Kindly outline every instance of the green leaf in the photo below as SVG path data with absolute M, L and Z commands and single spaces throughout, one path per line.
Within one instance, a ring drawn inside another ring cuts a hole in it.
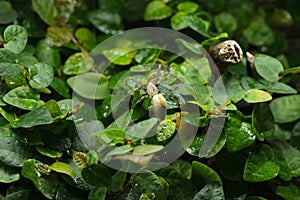
M 4 78 L 7 78 L 12 79 L 18 77 L 20 74 L 20 68 L 23 67 L 19 64 L 16 64 L 4 62 L 0 62 L 0 76 Z
M 69 28 L 63 27 L 53 26 L 49 26 L 47 30 L 47 36 L 46 41 L 49 46 L 54 47 L 60 47 L 66 45 L 71 41 L 73 36 L 72 32 Z
M 88 184 L 99 187 L 108 187 L 110 186 L 112 182 L 112 178 L 111 171 L 106 167 L 102 165 L 92 165 L 90 166 L 82 169 L 81 174 L 83 178 Z
M 23 198 L 21 199 L 25 200 L 36 199 L 41 199 L 43 198 L 42 194 L 41 194 L 34 190 L 25 189 L 21 189 L 16 191 L 15 191 L 6 195 L 5 200 L 15 200 Z M 1 197 L 0 199 L 2 200 Z M 2 199 L 4 200 L 4 198 Z
M 155 0 L 156 1 L 151 1 L 147 6 L 145 11 L 144 18 L 145 21 L 158 20 L 164 19 L 170 17 L 172 13 L 172 8 L 166 5 L 164 2 Z
M 186 2 L 179 3 L 177 6 L 178 11 L 184 12 L 187 13 L 194 13 L 199 7 L 200 6 L 196 3 L 191 1 L 184 1 Z
M 210 32 L 209 34 L 210 22 L 203 19 L 195 15 L 186 15 L 188 16 L 184 16 L 183 19 L 188 25 L 190 28 L 194 30 L 200 34 L 205 37 L 211 37 Z
M 249 43 L 254 45 L 257 46 L 269 45 L 270 44 L 274 41 L 274 34 L 270 27 L 265 24 L 265 23 L 257 21 L 254 21 L 249 24 L 249 25 L 243 32 L 244 37 L 246 38 Z
M 89 72 L 75 76 L 72 77 L 67 80 L 68 85 L 77 93 L 81 96 L 88 99 L 105 99 L 109 93 L 108 85 L 108 81 L 105 75 L 96 73 Z
M 51 158 L 60 158 L 62 156 L 62 152 L 55 151 L 50 149 L 48 149 L 44 147 L 37 146 L 35 147 L 37 151 L 41 154 Z
M 227 148 L 229 152 L 236 152 L 241 150 L 253 144 L 255 140 L 256 137 L 251 124 L 244 122 L 242 118 L 238 115 L 237 114 L 229 113 L 228 116 L 228 120 L 225 126 L 226 139 L 227 143 Z
M 11 25 L 7 27 L 4 32 L 4 42 L 5 40 L 4 48 L 5 48 L 15 53 L 19 53 L 24 50 L 25 47 L 27 43 L 27 36 L 28 38 L 27 30 L 23 27 L 19 25 Z
M 41 18 L 44 21 L 49 25 L 54 25 L 55 23 L 55 19 L 57 15 L 57 11 L 56 8 L 51 0 L 32 0 L 32 6 L 34 11 L 38 13 L 38 14 Z
M 145 145 L 139 145 L 134 147 L 133 150 L 133 154 L 144 155 L 145 155 L 157 152 L 163 149 L 165 147 L 161 145 L 155 145 L 147 144 Z
M 282 82 L 274 82 L 269 85 L 269 87 L 264 88 L 270 92 L 272 92 L 280 94 L 296 94 L 297 92 L 297 90 L 296 90 L 290 86 Z
M 89 71 L 93 66 L 93 59 L 90 57 L 82 53 L 76 53 L 68 57 L 68 58 L 65 63 L 63 69 L 64 74 L 70 75 L 83 73 Z
M 257 132 L 257 136 L 260 140 L 264 140 L 264 138 L 271 136 L 273 133 L 275 128 L 275 124 L 273 116 L 270 109 L 268 105 L 264 103 L 259 103 L 261 104 L 255 104 L 254 109 L 252 115 L 252 124 L 254 128 L 255 128 Z
M 54 76 L 54 72 L 53 67 L 47 64 L 43 63 L 37 63 L 28 67 L 30 68 L 28 69 L 29 73 L 30 79 L 29 83 L 31 87 L 35 89 L 39 89 L 44 88 L 48 86 L 52 83 Z
M 109 188 L 110 191 L 115 192 L 121 191 L 126 180 L 127 174 L 126 172 L 118 171 L 112 176 L 112 183 L 110 187 Z
M 16 169 L 11 167 L 12 166 L 5 165 L 5 164 L 1 162 L 0 165 L 0 182 L 3 183 L 9 183 L 18 181 L 20 178 L 20 176 L 17 170 Z
M 280 186 L 276 188 L 275 193 L 283 197 L 284 199 L 289 200 L 298 200 L 300 195 L 300 191 L 299 187 L 293 184 L 290 184 L 286 186 Z
M 44 103 L 43 101 L 39 100 L 40 96 L 40 95 L 30 88 L 25 86 L 20 86 L 22 87 L 18 87 L 8 92 L 3 98 L 4 101 L 9 104 L 22 109 L 29 110 L 33 110 L 37 108 L 42 106 Z
M 164 141 L 168 139 L 174 135 L 176 128 L 176 123 L 170 120 L 164 120 L 160 122 L 157 128 L 157 130 L 156 137 L 158 141 Z
M 262 197 L 254 196 L 253 196 L 249 196 L 249 198 L 248 196 L 246 200 L 268 200 Z
M 275 163 L 275 158 L 274 153 L 271 147 L 267 145 L 263 144 L 262 144 L 258 146 L 250 153 L 250 154 L 245 165 L 243 177 L 245 181 L 252 182 L 260 182 L 269 180 L 274 178 L 278 175 L 280 170 L 279 166 Z
M 278 163 L 280 167 L 280 171 L 279 176 L 282 179 L 286 181 L 290 181 L 293 177 L 299 177 L 300 175 L 300 151 L 286 142 L 285 141 L 281 141 L 277 140 L 279 141 L 272 141 L 271 144 L 275 154 L 276 163 Z
M 106 198 L 107 188 L 105 187 L 99 187 L 91 191 L 90 192 L 88 198 L 88 200 L 105 200 Z
M 210 183 L 205 186 L 197 193 L 193 199 L 194 200 L 211 200 L 209 199 L 218 200 L 225 200 L 225 198 L 222 186 L 219 184 L 214 183 Z
M 115 64 L 120 65 L 127 65 L 131 63 L 132 59 L 130 56 L 130 55 L 126 50 L 117 48 L 112 49 L 103 51 L 103 53 L 107 58 L 109 61 Z
M 18 128 L 22 127 L 25 128 L 29 128 L 34 126 L 41 125 L 49 124 L 53 123 L 53 119 L 51 115 L 51 114 L 47 108 L 43 106 L 44 107 L 40 107 L 30 112 L 23 115 L 17 119 L 13 121 L 10 122 L 10 125 L 14 128 Z
M 215 19 L 215 24 L 216 28 L 219 33 L 225 32 L 229 34 L 231 34 L 237 29 L 238 25 L 236 20 L 233 15 L 227 12 L 223 12 L 215 16 L 214 21 Z
M 5 1 L 0 1 L 0 24 L 7 24 L 12 22 L 16 20 L 17 18 L 17 12 L 13 9 L 12 8 L 10 3 Z
M 48 175 L 48 176 L 43 174 L 37 166 L 42 163 L 34 159 L 29 159 L 24 162 L 24 164 L 22 170 L 22 176 L 32 181 L 36 188 L 46 197 L 52 200 L 55 196 L 61 182 L 58 175 L 56 174 Z
M 146 138 L 147 136 L 155 126 L 157 124 L 158 120 L 157 118 L 151 118 L 137 123 L 127 129 L 126 134 L 126 135 L 135 137 L 140 138 Z
M 171 25 L 172 29 L 176 30 L 180 30 L 184 29 L 188 27 L 188 24 L 184 21 L 183 17 L 187 15 L 187 14 L 183 12 L 179 12 L 177 13 L 171 17 Z
M 97 44 L 96 42 L 96 38 L 94 34 L 89 29 L 85 28 L 80 28 L 76 30 L 75 35 L 75 36 L 80 44 L 85 48 L 89 50 L 92 50 L 95 45 Z
M 50 47 L 48 44 L 46 39 L 41 39 L 35 48 L 35 55 L 38 60 L 39 61 L 55 67 L 60 67 L 61 65 L 61 58 L 59 53 L 59 49 Z
M 123 28 L 121 16 L 116 12 L 105 10 L 99 9 L 101 10 L 95 10 L 90 13 L 89 12 L 88 18 L 91 23 L 100 31 L 106 34 L 114 34 L 112 35 L 119 33 Z
M 244 93 L 243 98 L 246 102 L 251 103 L 257 103 L 264 102 L 272 100 L 272 96 L 267 92 L 262 90 L 256 89 L 249 89 L 251 90 L 247 90 L 245 94 Z
M 70 91 L 68 86 L 66 82 L 62 80 L 57 77 L 54 77 L 54 78 L 51 84 L 50 85 L 57 93 L 64 97 L 68 99 L 71 97 L 69 93 L 69 91 Z
M 217 182 L 218 183 L 221 185 L 222 185 L 222 181 L 218 174 L 212 169 L 206 165 L 201 163 L 197 161 L 193 161 L 192 164 L 192 175 L 191 179 L 196 186 L 197 184 L 198 188 L 199 188 L 203 187 L 209 183 Z
M 297 102 L 300 102 L 300 95 L 288 95 L 290 96 L 285 96 L 274 99 L 270 104 L 270 108 L 275 120 L 275 122 L 280 123 L 285 123 L 292 122 L 300 118 L 300 104 Z
M 88 165 L 98 164 L 98 155 L 96 151 L 92 150 L 90 151 L 86 154 L 87 162 Z
M 56 172 L 66 174 L 72 177 L 73 179 L 76 175 L 76 174 L 73 168 L 69 165 L 65 163 L 61 162 L 55 162 L 49 166 L 49 170 L 50 169 Z
M 192 166 L 189 162 L 182 160 L 176 160 L 175 162 L 171 164 L 172 169 L 173 169 L 184 178 L 189 179 L 191 178 L 192 174 Z
M 275 82 L 279 80 L 279 74 L 283 72 L 284 69 L 281 63 L 276 59 L 270 56 L 262 54 L 256 54 L 254 58 L 254 60 L 255 68 L 258 74 L 266 80 L 270 82 Z

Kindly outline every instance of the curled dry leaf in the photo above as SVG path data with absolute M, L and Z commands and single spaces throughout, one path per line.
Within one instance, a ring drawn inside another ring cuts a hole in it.
M 232 40 L 227 40 L 225 41 L 220 43 L 214 47 L 213 52 L 217 57 L 217 58 L 223 62 L 236 64 L 237 63 L 241 62 L 241 61 L 243 57 L 243 52 L 240 46 L 236 41 Z

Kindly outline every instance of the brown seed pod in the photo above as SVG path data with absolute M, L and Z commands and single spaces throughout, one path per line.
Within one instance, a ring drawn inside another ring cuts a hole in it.
M 213 54 L 221 61 L 227 63 L 231 63 L 235 64 L 241 62 L 243 57 L 243 52 L 240 46 L 236 41 L 232 40 L 227 40 L 225 41 L 220 43 L 216 45 L 213 49 Z
M 78 166 L 82 168 L 88 167 L 87 166 L 87 158 L 85 153 L 79 152 L 74 152 L 73 155 L 73 159 L 74 161 L 77 165 Z

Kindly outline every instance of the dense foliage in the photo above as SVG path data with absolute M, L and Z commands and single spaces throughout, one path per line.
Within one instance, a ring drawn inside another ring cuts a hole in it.
M 292 0 L 244 0 L 153 0 L 16 0 L 4 1 L 0 0 L 0 183 L 0 199 L 70 199 L 75 200 L 124 199 L 128 200 L 203 199 L 232 199 L 246 200 L 280 199 L 295 200 L 300 198 L 300 98 L 299 92 L 300 56 L 299 46 L 300 2 Z M 177 42 L 200 57 L 194 60 L 148 45 L 147 41 L 140 43 L 144 48 L 126 52 L 123 48 L 132 48 L 134 41 L 126 40 L 112 48 L 97 52 L 105 63 L 110 63 L 109 67 L 103 72 L 103 63 L 96 60 L 91 52 L 103 41 L 124 31 L 141 27 L 162 27 L 182 32 L 197 41 L 197 46 L 179 38 Z M 227 39 L 235 39 L 244 51 L 243 61 L 237 64 L 230 64 L 215 60 L 222 73 L 221 77 L 215 76 L 202 50 L 206 49 L 214 58 L 213 47 Z M 109 167 L 105 164 L 120 159 L 122 167 L 133 166 L 139 167 L 147 166 L 156 155 L 173 156 L 164 148 L 174 139 L 183 140 L 184 153 L 180 158 L 159 170 L 134 173 Z M 208 130 L 212 121 L 225 123 L 216 142 L 207 144 Z M 121 112 L 124 100 L 130 105 L 129 112 Z M 191 130 L 198 130 L 190 142 L 187 133 Z M 156 106 L 166 108 L 167 113 L 156 113 Z M 87 133 L 87 138 L 80 137 L 80 132 Z M 94 109 L 96 113 L 96 119 L 91 118 Z M 226 96 L 221 90 L 224 82 Z M 254 57 L 247 57 L 245 51 Z M 117 110 L 118 116 L 111 114 Z M 198 109 L 199 113 L 191 112 Z M 126 74 L 126 80 L 121 78 Z

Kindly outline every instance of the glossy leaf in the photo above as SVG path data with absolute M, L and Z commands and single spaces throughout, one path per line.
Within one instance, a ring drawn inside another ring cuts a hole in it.
M 184 12 L 187 13 L 194 13 L 199 7 L 199 5 L 191 1 L 184 1 L 186 2 L 179 3 L 177 6 L 178 11 Z
M 274 117 L 275 122 L 280 123 L 286 123 L 294 121 L 300 118 L 300 104 L 297 102 L 300 102 L 300 95 L 288 95 L 290 96 L 285 96 L 274 99 L 270 104 L 270 108 L 272 113 Z
M 70 75 L 83 73 L 89 71 L 93 66 L 93 59 L 90 57 L 82 53 L 76 53 L 70 56 L 69 56 L 64 65 L 63 70 L 64 74 Z
M 40 40 L 35 49 L 35 55 L 39 62 L 42 62 L 47 64 L 51 66 L 58 67 L 61 65 L 61 58 L 59 53 L 59 49 L 50 47 L 48 44 L 46 39 L 42 39 L 44 40 Z
M 271 136 L 273 133 L 275 128 L 275 124 L 273 116 L 270 109 L 268 105 L 264 103 L 260 103 L 262 104 L 256 104 L 254 108 L 254 110 L 252 114 L 252 124 L 253 126 L 256 130 L 258 139 L 263 140 L 264 140 L 264 138 Z
M 230 113 L 228 116 L 228 120 L 225 126 L 226 139 L 227 143 L 227 148 L 229 152 L 236 152 L 241 150 L 253 144 L 256 138 L 255 133 L 253 130 L 252 125 L 244 121 L 243 120 L 239 115 Z
M 32 0 L 32 6 L 35 12 L 39 13 L 38 14 L 41 18 L 44 21 L 49 25 L 54 25 L 55 23 L 55 18 L 57 15 L 57 11 L 52 1 L 50 0 Z
M 90 167 L 82 169 L 81 174 L 83 178 L 88 184 L 99 187 L 107 187 L 111 185 L 112 180 L 112 176 L 110 170 L 106 167 L 102 165 L 91 165 Z
M 54 76 L 54 72 L 53 67 L 47 64 L 43 63 L 37 63 L 28 67 L 30 68 L 28 69 L 29 73 L 30 79 L 29 83 L 31 87 L 35 89 L 39 89 L 44 88 L 48 86 L 52 83 Z
M 15 168 L 13 168 L 10 166 L 8 166 L 2 163 L 0 163 L 0 182 L 3 183 L 9 183 L 18 181 L 20 178 L 20 176 L 18 172 Z
M 147 145 L 139 145 L 134 147 L 133 150 L 133 154 L 144 155 L 145 155 L 157 152 L 163 149 L 165 147 L 161 145 L 153 145 L 147 144 L 149 145 L 145 144 Z
M 16 64 L 4 62 L 0 62 L 0 76 L 4 78 L 8 78 L 11 79 L 18 77 L 20 74 L 20 70 L 21 66 L 20 64 Z
M 37 146 L 35 147 L 37 151 L 41 154 L 51 158 L 60 158 L 62 156 L 62 152 L 60 152 L 49 149 Z
M 171 17 L 171 25 L 173 30 L 180 30 L 184 29 L 188 27 L 188 24 L 184 21 L 183 17 L 187 15 L 187 14 L 183 12 L 179 12 L 177 13 Z
M 62 80 L 57 77 L 54 77 L 52 83 L 50 85 L 54 90 L 62 96 L 68 99 L 69 97 L 70 99 L 70 95 L 69 93 L 70 91 L 68 86 L 65 81 Z
M 113 12 L 108 10 L 96 10 L 89 13 L 88 18 L 91 23 L 100 31 L 107 34 L 116 34 L 120 32 L 123 29 L 122 20 L 120 16 L 117 12 Z
M 103 53 L 108 59 L 111 62 L 118 65 L 126 65 L 130 64 L 132 59 L 127 51 L 123 50 L 124 49 L 120 49 L 114 48 L 116 49 L 112 49 L 103 51 Z
M 73 168 L 69 165 L 65 163 L 61 162 L 55 162 L 49 166 L 49 170 L 50 169 L 56 172 L 66 174 L 74 178 L 76 175 L 76 174 Z
M 22 169 L 22 176 L 32 181 L 36 188 L 46 197 L 50 199 L 53 199 L 56 194 L 56 193 L 61 182 L 58 175 L 57 174 L 53 174 L 48 176 L 43 174 L 38 170 L 37 165 L 42 163 L 38 161 L 33 159 L 29 159 L 24 162 L 24 165 Z
M 271 145 L 272 145 L 275 154 L 276 162 L 280 166 L 280 170 L 279 177 L 286 181 L 290 180 L 294 177 L 299 177 L 300 175 L 300 151 L 286 142 L 287 141 L 272 141 Z
M 88 198 L 90 200 L 105 200 L 107 191 L 107 188 L 105 187 L 99 187 L 95 189 L 90 192 Z
M 164 120 L 160 122 L 157 128 L 157 130 L 156 137 L 158 141 L 164 141 L 170 138 L 175 132 L 176 126 L 175 122 L 174 122 L 170 120 Z
M 9 25 L 5 30 L 3 36 L 4 34 L 4 40 L 5 42 L 4 47 L 9 50 L 15 53 L 19 53 L 24 50 L 25 47 L 27 43 L 27 39 L 28 35 L 27 30 L 23 27 L 19 25 Z
M 127 132 L 126 130 L 126 135 L 132 136 L 140 138 L 146 138 L 147 134 L 154 128 L 158 120 L 157 118 L 150 118 L 150 119 L 142 121 L 128 128 Z M 150 136 L 149 134 L 148 136 Z
M 243 98 L 246 102 L 251 103 L 257 103 L 264 102 L 272 100 L 272 96 L 269 93 L 262 90 L 256 89 L 249 89 L 251 90 L 247 90 L 245 94 L 244 93 Z
M 112 183 L 110 187 L 109 188 L 110 191 L 116 192 L 120 191 L 123 187 L 123 186 L 126 181 L 127 174 L 126 172 L 118 171 L 112 176 Z
M 249 156 L 246 163 L 243 176 L 245 181 L 252 182 L 259 182 L 266 181 L 272 179 L 278 175 L 280 170 L 280 168 L 275 162 L 275 158 L 274 153 L 271 147 L 267 145 L 263 144 L 259 145 L 261 146 L 257 146 L 254 150 Z
M 95 35 L 91 32 L 92 31 L 86 28 L 80 28 L 78 29 L 77 29 L 75 33 L 75 37 L 77 38 L 79 43 L 83 45 L 83 47 L 89 50 L 90 50 L 94 47 L 96 43 L 96 39 Z
M 22 87 L 18 87 L 8 92 L 3 98 L 4 101 L 9 104 L 22 109 L 29 110 L 33 110 L 39 107 L 40 107 L 45 103 L 42 101 L 38 99 L 40 99 L 40 95 L 30 88 L 28 87 L 20 86 Z
M 47 28 L 47 36 L 46 41 L 49 46 L 54 47 L 60 47 L 68 44 L 72 39 L 73 35 L 72 36 L 72 31 L 68 28 L 65 27 L 51 26 Z
M 296 200 L 298 199 L 300 195 L 300 191 L 299 187 L 294 184 L 290 184 L 286 186 L 281 186 L 277 187 L 275 191 L 276 193 L 277 194 L 281 196 L 285 199 L 290 200 Z
M 210 22 L 205 20 L 201 18 L 196 16 L 197 15 L 186 15 L 188 16 L 184 16 L 183 19 L 188 25 L 190 28 L 194 30 L 200 34 L 205 37 L 210 37 L 209 29 L 210 27 Z
M 38 125 L 42 125 L 49 124 L 53 123 L 53 119 L 50 112 L 49 111 L 46 107 L 43 106 L 21 116 L 15 120 L 10 122 L 10 125 L 14 128 L 21 128 L 19 127 L 28 128 L 33 127 Z
M 194 200 L 207 200 L 211 199 L 218 200 L 225 200 L 225 198 L 222 186 L 218 184 L 212 183 L 210 183 L 205 186 L 197 193 L 193 199 Z
M 87 73 L 82 74 L 69 78 L 67 81 L 68 85 L 77 93 L 81 96 L 88 99 L 105 99 L 107 96 L 109 92 L 108 85 L 108 81 L 106 77 L 102 74 L 101 74 L 89 72 Z
M 283 72 L 284 69 L 281 63 L 276 59 L 270 56 L 262 54 L 257 54 L 256 56 L 255 54 L 254 60 L 255 68 L 259 75 L 269 82 L 275 82 L 279 80 L 279 74 Z
M 7 24 L 13 22 L 15 19 L 16 21 L 17 16 L 17 12 L 12 8 L 10 3 L 5 1 L 1 1 L 0 4 L 0 24 Z
M 193 161 L 192 164 L 192 175 L 191 179 L 195 185 L 196 185 L 200 188 L 210 183 L 216 182 L 222 185 L 222 181 L 218 174 L 212 169 L 206 165 L 197 161 Z
M 164 19 L 170 17 L 172 13 L 172 8 L 165 4 L 164 2 L 155 0 L 156 1 L 151 1 L 147 6 L 145 11 L 144 18 L 145 21 L 158 20 Z
M 272 83 L 269 87 L 266 87 L 266 91 L 267 90 L 270 92 L 272 92 L 280 94 L 295 94 L 298 92 L 295 89 L 288 85 L 282 82 L 276 82 Z

